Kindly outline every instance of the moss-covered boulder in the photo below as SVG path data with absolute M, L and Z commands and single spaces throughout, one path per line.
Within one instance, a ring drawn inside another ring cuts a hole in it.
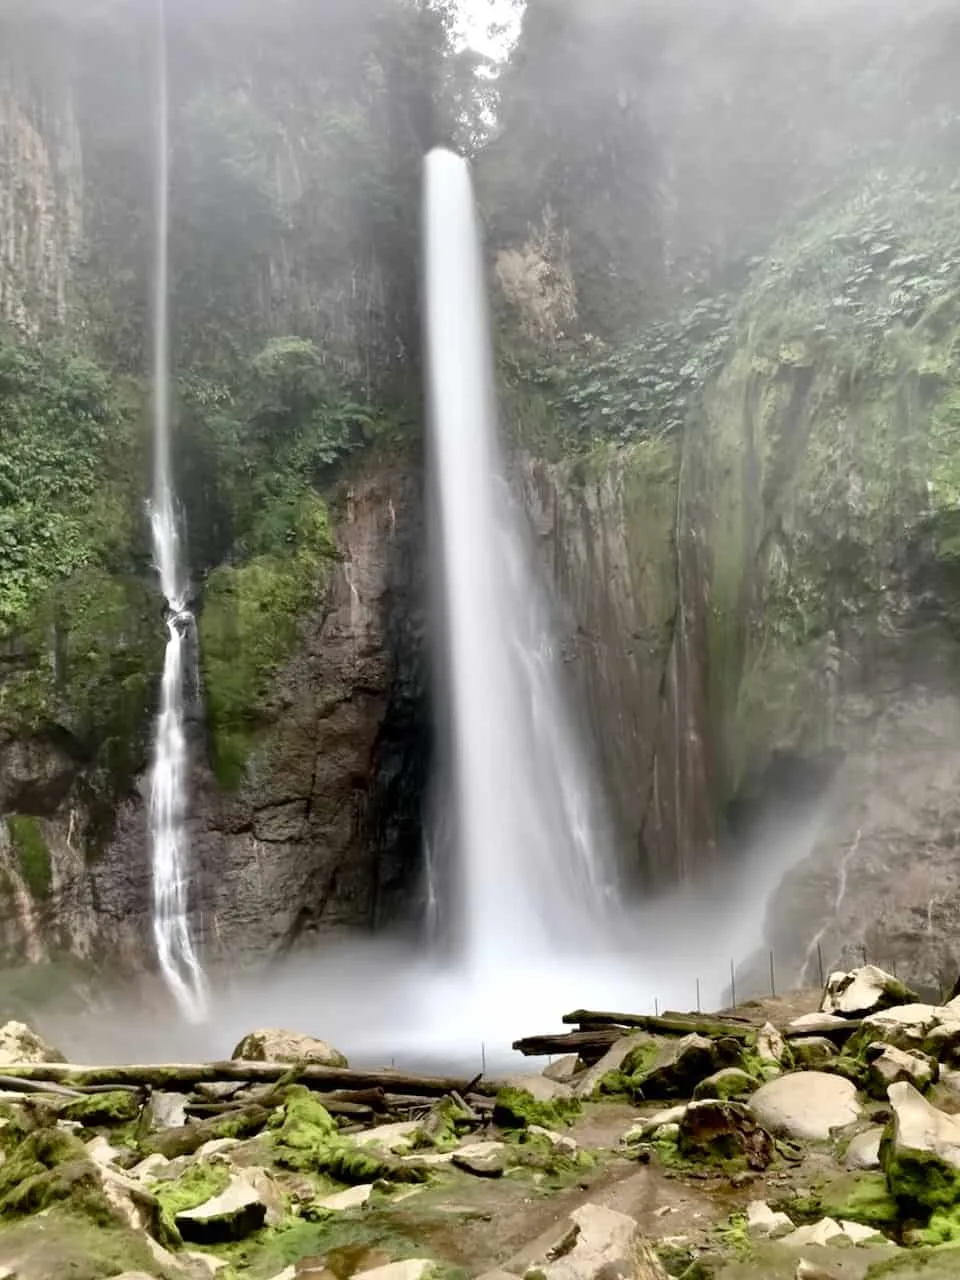
M 89 1158 L 82 1143 L 70 1134 L 54 1127 L 43 1127 L 9 1141 L 8 1155 L 0 1168 L 0 1220 L 10 1220 L 41 1212 L 61 1203 L 69 1203 L 71 1211 L 106 1226 L 115 1225 L 120 1219 L 104 1193 L 100 1171 Z
M 64 1119 L 77 1122 L 86 1128 L 94 1128 L 116 1126 L 127 1124 L 137 1119 L 141 1109 L 141 1099 L 137 1092 L 130 1090 L 112 1090 L 114 1091 L 93 1094 L 70 1102 L 61 1113 Z
M 738 1167 L 764 1170 L 775 1154 L 773 1139 L 755 1120 L 747 1108 L 735 1102 L 710 1099 L 692 1102 L 678 1124 L 677 1148 L 680 1156 L 686 1160 L 710 1164 L 728 1169 Z
M 816 1069 L 837 1056 L 837 1049 L 833 1042 L 826 1037 L 820 1036 L 811 1036 L 797 1038 L 791 1042 L 791 1048 L 794 1064 L 797 1068 L 810 1069 Z
M 746 1098 L 758 1088 L 761 1082 L 739 1067 L 728 1067 L 716 1072 L 702 1080 L 696 1086 L 693 1092 L 693 1100 L 713 1099 L 724 1100 Z
M 907 1212 L 950 1210 L 960 1203 L 960 1118 L 935 1109 L 910 1083 L 900 1082 L 890 1086 L 888 1093 L 893 1116 L 881 1144 L 880 1158 L 890 1191 Z
M 922 1093 L 936 1082 L 939 1076 L 939 1065 L 935 1059 L 916 1051 L 902 1050 L 890 1045 L 874 1044 L 867 1047 L 864 1056 L 868 1064 L 867 1080 L 870 1092 L 878 1098 L 885 1099 L 890 1085 L 901 1082 L 909 1083 Z
M 557 1096 L 550 1100 L 539 1100 L 527 1090 L 513 1086 L 506 1086 L 497 1093 L 493 1115 L 494 1123 L 503 1129 L 524 1129 L 529 1125 L 536 1125 L 549 1129 L 561 1128 L 575 1120 L 581 1111 L 581 1103 L 575 1097 Z
M 375 1147 L 360 1145 L 339 1132 L 335 1122 L 313 1093 L 301 1086 L 288 1089 L 284 1103 L 271 1120 L 271 1152 L 274 1162 L 283 1168 L 305 1173 L 321 1174 L 344 1184 L 362 1184 L 384 1179 L 402 1182 L 420 1182 L 426 1175 L 417 1164 L 405 1164 L 393 1157 L 382 1155 Z
M 636 1098 L 659 1100 L 691 1097 L 699 1083 L 716 1072 L 738 1056 L 740 1048 L 734 1043 L 729 1051 L 725 1053 L 722 1042 L 699 1034 L 691 1034 L 663 1046 L 652 1060 L 646 1052 L 640 1060 L 635 1053 L 624 1062 L 623 1074 L 628 1077 L 629 1092 Z

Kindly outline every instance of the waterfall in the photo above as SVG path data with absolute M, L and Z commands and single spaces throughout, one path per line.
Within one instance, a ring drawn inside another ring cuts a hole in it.
M 537 581 L 528 531 L 512 497 L 499 449 L 493 366 L 481 247 L 468 166 L 451 152 L 436 149 L 427 157 L 425 171 L 426 292 L 431 430 L 443 591 L 444 645 L 453 801 L 457 815 L 452 867 L 444 879 L 444 908 L 469 972 L 480 973 L 593 947 L 618 896 L 617 878 L 594 778 L 566 699 L 562 663 L 551 628 L 550 609 Z
M 155 562 L 167 611 L 167 639 L 150 780 L 149 826 L 153 879 L 153 926 L 160 969 L 184 1016 L 196 1022 L 206 1013 L 206 987 L 188 921 L 188 843 L 186 829 L 188 766 L 184 693 L 187 661 L 193 651 L 194 621 L 189 605 L 189 586 L 184 566 L 171 468 L 169 369 L 169 113 L 165 9 L 163 0 L 157 0 L 157 111 L 155 216 L 156 224 L 153 329 L 153 386 L 154 480 L 149 512 Z

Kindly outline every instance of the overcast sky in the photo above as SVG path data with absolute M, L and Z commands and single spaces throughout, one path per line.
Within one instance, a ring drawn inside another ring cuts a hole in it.
M 490 56 L 503 55 L 509 48 L 519 23 L 519 12 L 510 4 L 510 0 L 459 0 L 465 41 L 473 48 Z M 506 39 L 490 40 L 488 29 L 492 23 L 510 23 L 511 33 Z

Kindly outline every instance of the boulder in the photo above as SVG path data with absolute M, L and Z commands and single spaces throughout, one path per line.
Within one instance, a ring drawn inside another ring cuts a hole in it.
M 778 1066 L 782 1065 L 786 1052 L 786 1043 L 782 1035 L 772 1023 L 768 1022 L 763 1025 L 758 1033 L 756 1051 L 759 1058 L 764 1062 Z
M 919 998 L 894 976 L 873 965 L 865 965 L 849 972 L 834 972 L 829 976 L 821 1004 L 821 1012 L 846 1017 L 860 1017 L 898 1005 L 911 1004 Z
M 665 1125 L 679 1124 L 685 1114 L 688 1104 L 684 1103 L 673 1107 L 661 1110 L 639 1121 L 624 1133 L 621 1141 L 627 1144 L 645 1140 Z
M 267 1214 L 267 1204 L 251 1182 L 240 1176 L 234 1176 L 224 1191 L 199 1206 L 176 1213 L 175 1223 L 184 1240 L 202 1244 L 213 1244 L 239 1240 L 264 1226 Z
M 698 1034 L 691 1034 L 664 1046 L 646 1071 L 633 1075 L 634 1092 L 646 1099 L 690 1098 L 698 1084 L 723 1065 L 720 1047 L 716 1041 Z M 629 1059 L 624 1065 L 624 1071 L 629 1067 Z
M 881 1097 L 886 1097 L 889 1086 L 899 1082 L 908 1082 L 921 1092 L 937 1081 L 939 1072 L 937 1062 L 914 1050 L 903 1050 L 891 1045 L 875 1043 L 866 1047 L 865 1056 L 870 1064 L 868 1077 L 872 1092 Z
M 746 1164 L 750 1169 L 765 1169 L 774 1155 L 774 1144 L 769 1134 L 757 1124 L 747 1107 L 735 1102 L 715 1100 L 703 1100 L 690 1103 L 680 1121 L 677 1142 L 679 1153 L 687 1159 L 717 1163 L 733 1162 Z
M 24 1023 L 16 1021 L 10 1021 L 0 1026 L 0 1067 L 21 1064 L 62 1063 L 66 1061 L 62 1054 Z
M 861 1244 L 873 1239 L 883 1239 L 882 1234 L 874 1228 L 845 1220 L 837 1221 L 828 1217 L 814 1224 L 800 1227 L 781 1238 L 781 1244 L 788 1248 L 805 1248 L 811 1246 L 825 1247 L 844 1241 L 849 1241 L 854 1244 Z
M 384 1153 L 402 1154 L 410 1150 L 413 1138 L 420 1128 L 420 1121 L 401 1121 L 375 1127 L 356 1134 L 353 1139 L 359 1144 L 366 1146 L 374 1146 Z
M 900 1082 L 889 1086 L 888 1095 L 893 1114 L 891 1128 L 881 1147 L 881 1160 L 890 1190 L 898 1200 L 932 1210 L 948 1208 L 960 1201 L 960 1117 L 946 1114 L 934 1107 L 908 1082 Z
M 742 1098 L 748 1096 L 758 1087 L 759 1081 L 738 1067 L 728 1067 L 714 1073 L 702 1080 L 696 1086 L 693 1092 L 693 1100 Z
M 960 1008 L 915 1003 L 882 1011 L 865 1018 L 850 1047 L 852 1052 L 858 1052 L 874 1041 L 892 1045 L 897 1048 L 925 1053 L 949 1065 L 955 1064 L 960 1056 Z
M 368 1202 L 374 1189 L 374 1184 L 361 1184 L 333 1194 L 315 1202 L 315 1207 L 332 1212 L 341 1212 L 360 1208 Z
M 749 1107 L 756 1120 L 773 1134 L 813 1140 L 829 1138 L 833 1131 L 854 1123 L 861 1116 L 855 1085 L 840 1076 L 813 1071 L 786 1074 L 765 1084 L 751 1097 Z
M 588 1098 L 593 1096 L 602 1079 L 609 1073 L 621 1070 L 629 1056 L 639 1049 L 651 1054 L 657 1047 L 659 1042 L 646 1032 L 638 1032 L 624 1036 L 613 1044 L 600 1060 L 579 1076 L 573 1084 L 574 1095 L 579 1098 Z
M 545 1280 L 643 1280 L 668 1280 L 667 1274 L 652 1248 L 641 1236 L 637 1222 L 633 1218 L 597 1204 L 586 1203 L 572 1213 L 542 1257 L 537 1258 L 526 1274 L 532 1271 Z
M 151 1097 L 147 1109 L 147 1117 L 152 1128 L 178 1128 L 187 1124 L 186 1105 L 188 1100 L 187 1095 L 174 1092 L 156 1092 Z
M 322 1040 L 300 1033 L 279 1029 L 262 1029 L 246 1034 L 231 1054 L 233 1059 L 286 1063 L 309 1062 L 331 1067 L 345 1067 L 349 1065 L 346 1056 Z
M 526 1131 L 528 1136 L 537 1137 L 549 1143 L 555 1152 L 571 1159 L 576 1157 L 578 1152 L 578 1145 L 575 1139 L 567 1135 L 557 1133 L 540 1125 L 529 1124 Z
M 756 1200 L 750 1202 L 747 1207 L 747 1230 L 752 1237 L 759 1238 L 778 1239 L 793 1231 L 794 1224 L 786 1213 L 773 1211 L 765 1201 Z
M 837 1041 L 845 1041 L 857 1028 L 858 1024 L 852 1020 L 834 1015 L 814 1012 L 800 1016 L 790 1022 L 785 1031 L 786 1038 L 791 1041 L 804 1036 L 821 1035 Z
M 567 1055 L 548 1065 L 541 1073 L 545 1078 L 558 1083 L 569 1084 L 581 1073 L 582 1069 L 579 1057 L 575 1055 Z
M 452 1152 L 452 1163 L 454 1167 L 479 1177 L 490 1178 L 498 1178 L 503 1175 L 506 1165 L 504 1150 L 492 1149 L 479 1152 L 469 1146 Z M 475 1147 L 482 1144 L 471 1144 Z
M 851 1138 L 843 1160 L 847 1169 L 872 1170 L 880 1168 L 880 1146 L 884 1128 L 878 1126 L 872 1126 Z
M 829 1060 L 837 1056 L 837 1049 L 833 1042 L 824 1036 L 805 1036 L 792 1041 L 791 1046 L 795 1065 L 799 1068 L 814 1069 Z

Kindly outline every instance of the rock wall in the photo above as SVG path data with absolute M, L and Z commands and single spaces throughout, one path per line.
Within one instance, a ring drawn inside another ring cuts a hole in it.
M 331 573 L 317 585 L 314 607 L 300 619 L 297 649 L 274 678 L 260 711 L 262 723 L 240 787 L 234 791 L 222 789 L 204 762 L 209 754 L 201 723 L 193 725 L 195 772 L 191 820 L 192 924 L 208 961 L 269 960 L 319 930 L 372 927 L 376 920 L 395 916 L 414 894 L 419 854 L 419 803 L 428 760 L 429 734 L 425 728 L 420 480 L 416 468 L 394 464 L 361 472 L 343 488 L 335 527 L 337 558 Z M 140 775 L 118 809 L 115 832 L 93 860 L 78 836 L 85 822 L 83 774 L 76 761 L 40 739 L 6 744 L 2 751 L 3 809 L 19 811 L 0 826 L 3 903 L 0 946 L 5 954 L 40 961 L 64 951 L 83 958 L 108 956 L 132 969 L 152 965 L 151 877 L 146 825 L 147 775 Z

